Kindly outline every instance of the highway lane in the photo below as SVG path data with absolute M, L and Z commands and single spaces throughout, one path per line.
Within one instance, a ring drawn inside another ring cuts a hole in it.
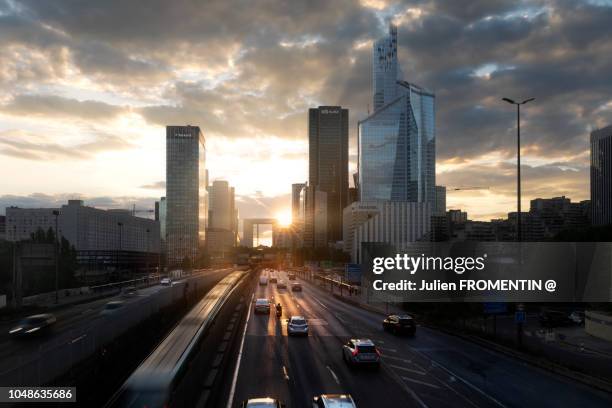
M 81 341 L 87 337 L 95 336 L 101 321 L 105 320 L 110 324 L 122 318 L 126 311 L 134 307 L 140 307 L 136 304 L 149 305 L 147 301 L 164 291 L 169 290 L 169 286 L 156 285 L 147 288 L 139 289 L 136 296 L 125 296 L 120 294 L 91 302 L 75 305 L 69 308 L 63 308 L 53 312 L 57 316 L 57 321 L 51 332 L 39 338 L 29 338 L 25 339 L 11 338 L 4 334 L 0 339 L 0 379 L 16 368 L 24 364 L 30 364 L 41 357 L 45 358 L 60 348 L 67 351 L 66 345 L 78 348 Z M 111 316 L 102 316 L 100 313 L 108 301 L 121 300 L 126 303 Z M 221 279 L 230 269 L 208 271 L 200 276 L 208 276 L 212 279 Z M 18 381 L 25 381 L 29 383 L 32 379 L 14 379 Z
M 381 327 L 381 316 L 335 299 L 328 293 L 302 280 L 304 289 L 302 293 L 277 288 L 275 284 L 256 287 L 254 297 L 267 297 L 283 306 L 283 320 L 276 320 L 273 310 L 269 316 L 251 314 L 247 323 L 244 346 L 233 397 L 233 406 L 237 406 L 242 400 L 259 396 L 271 396 L 281 399 L 290 407 L 307 407 L 315 394 L 347 392 L 353 395 L 359 407 L 454 407 L 569 406 L 609 406 L 612 400 L 609 395 L 532 367 L 523 363 L 446 334 L 420 327 L 415 338 L 397 337 L 383 331 Z M 342 360 L 341 345 L 351 337 L 367 337 L 375 341 L 383 355 L 383 366 L 380 371 L 349 369 Z M 309 338 L 287 338 L 285 319 L 291 315 L 303 315 L 309 320 L 310 334 Z M 286 281 L 288 276 L 281 274 Z
M 386 361 L 400 354 L 403 358 L 426 368 L 440 381 L 455 389 L 457 383 L 462 383 L 471 392 L 454 394 L 475 402 L 486 400 L 496 406 L 529 406 L 548 407 L 571 406 L 606 407 L 612 406 L 612 395 L 528 364 L 462 339 L 431 329 L 419 327 L 415 338 L 397 337 L 383 331 L 380 324 L 382 316 L 347 304 L 335 298 L 325 291 L 310 284 L 305 284 L 306 293 L 317 298 L 337 313 L 345 313 L 353 324 L 365 331 L 375 333 L 374 337 L 384 341 L 388 351 L 383 357 Z

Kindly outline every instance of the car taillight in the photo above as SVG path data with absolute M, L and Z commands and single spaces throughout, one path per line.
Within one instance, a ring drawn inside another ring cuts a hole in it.
M 380 351 L 376 348 L 375 347 L 375 351 L 378 357 L 382 356 L 381 355 Z
M 358 355 L 358 351 L 356 347 L 352 352 L 352 355 L 353 357 Z

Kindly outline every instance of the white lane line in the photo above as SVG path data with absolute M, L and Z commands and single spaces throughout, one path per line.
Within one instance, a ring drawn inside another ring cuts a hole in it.
M 387 355 L 383 356 L 383 359 L 389 359 L 399 361 L 406 363 L 412 363 L 412 360 L 405 359 L 397 357 L 391 356 L 385 356 Z
M 388 348 L 384 347 L 379 347 L 381 346 L 377 347 L 381 350 L 388 352 L 397 353 L 397 349 Z
M 288 375 L 288 372 L 285 366 L 283 364 L 283 372 L 285 380 L 289 380 L 290 379 Z
M 233 377 L 232 383 L 228 400 L 227 408 L 232 408 L 237 382 L 241 360 L 243 353 L 243 349 L 249 321 L 251 310 L 250 304 L 253 303 L 254 297 L 254 292 L 249 303 L 245 325 L 243 332 L 236 364 L 234 372 Z
M 327 368 L 335 381 L 339 386 L 340 384 L 339 380 L 338 378 L 334 371 L 333 371 L 329 365 L 328 364 Z
M 413 379 L 408 377 L 402 376 L 401 378 L 405 381 L 406 381 L 422 385 L 437 389 L 439 389 L 441 388 L 437 385 L 422 381 Z
M 84 334 L 80 336 L 71 340 L 70 343 L 71 344 L 73 344 L 81 340 L 87 336 L 87 334 Z
M 416 374 L 425 376 L 427 373 L 423 371 L 419 370 L 416 370 L 408 368 L 401 366 L 394 365 L 390 364 L 388 364 L 388 366 L 393 368 L 405 371 Z
M 459 380 L 468 386 L 493 402 L 503 408 L 507 407 L 502 403 L 481 389 L 456 374 L 442 365 L 436 361 L 432 360 L 432 364 L 442 369 L 452 376 Z
M 327 309 L 329 308 L 317 299 L 315 298 L 312 299 L 315 300 L 318 304 L 322 306 L 323 308 Z

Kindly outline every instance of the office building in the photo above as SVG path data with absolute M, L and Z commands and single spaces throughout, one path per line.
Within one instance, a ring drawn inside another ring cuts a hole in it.
M 329 240 L 328 234 L 329 230 L 328 216 L 329 218 L 328 209 L 329 207 L 327 198 L 328 196 L 326 192 L 315 189 L 313 186 L 307 185 L 302 191 L 300 202 L 301 202 L 304 221 L 303 238 L 303 246 L 313 248 L 326 247 Z
M 293 183 L 292 186 L 291 207 L 292 209 L 292 223 L 294 223 L 299 219 L 300 205 L 300 195 L 303 189 L 307 183 Z
M 128 210 L 106 210 L 85 206 L 82 200 L 71 200 L 60 208 L 45 208 L 29 209 L 10 207 L 6 209 L 7 226 L 9 231 L 14 231 L 8 235 L 10 241 L 28 240 L 39 228 L 46 232 L 50 229 L 55 231 L 55 218 L 54 211 L 59 211 L 57 217 L 58 235 L 66 239 L 77 250 L 77 261 L 83 267 L 90 270 L 134 269 L 143 267 L 147 265 L 151 267 L 157 265 L 160 243 L 159 222 L 151 219 L 136 217 Z
M 590 180 L 591 192 L 591 221 L 593 225 L 607 225 L 612 224 L 612 124 L 602 129 L 593 131 L 590 138 L 591 148 Z
M 235 207 L 235 192 L 234 188 L 230 186 L 228 182 L 223 180 L 217 180 L 212 183 L 208 190 L 209 196 L 209 210 L 207 236 L 206 246 L 210 256 L 223 257 L 236 245 L 237 239 L 237 211 Z
M 351 256 L 352 262 L 361 263 L 361 243 L 383 243 L 394 245 L 396 251 L 403 251 L 413 242 L 427 239 L 431 227 L 430 221 L 432 212 L 430 203 L 403 202 L 397 201 L 387 201 L 379 203 L 380 207 L 379 213 L 366 220 L 355 229 Z
M 362 224 L 374 216 L 379 214 L 382 206 L 382 202 L 353 202 L 346 207 L 343 211 L 343 251 L 349 254 L 353 253 L 355 230 Z
M 401 80 L 398 76 L 400 69 L 397 58 L 397 29 L 391 25 L 389 35 L 374 43 L 372 64 L 374 96 L 373 94 L 374 112 L 365 119 L 360 121 L 358 127 L 358 184 L 360 201 L 404 201 L 430 203 L 434 208 L 436 199 L 435 184 L 435 94 L 417 85 Z
M 348 201 L 348 118 L 349 114 L 348 109 L 344 109 L 338 106 L 321 106 L 309 110 L 309 186 L 317 191 L 326 193 L 327 209 L 327 238 L 330 243 L 342 240 L 342 212 Z
M 206 186 L 207 181 L 205 163 L 205 139 L 198 126 L 166 126 L 166 197 L 167 213 L 166 224 L 168 265 L 173 266 L 178 266 L 186 259 L 194 261 L 197 256 L 200 243 L 204 242 L 208 216 L 207 203 L 208 205 Z
M 2 240 L 6 240 L 6 217 L 4 216 L 0 216 L 0 241 Z
M 435 186 L 435 198 L 434 215 L 439 216 L 444 216 L 446 213 L 446 186 Z

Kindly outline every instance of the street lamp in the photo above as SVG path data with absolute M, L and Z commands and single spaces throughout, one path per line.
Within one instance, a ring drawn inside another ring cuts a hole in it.
M 516 105 L 517 109 L 517 241 L 520 242 L 522 238 L 521 211 L 521 179 L 520 146 L 520 106 L 532 101 L 536 98 L 531 98 L 524 100 L 521 102 L 515 102 L 514 100 L 507 98 L 502 98 L 502 100 L 510 104 Z
M 118 222 L 117 224 L 119 228 L 119 242 L 116 260 L 116 264 L 117 272 L 119 272 L 119 262 L 120 252 L 122 248 L 122 230 L 123 224 L 122 222 Z
M 55 218 L 55 243 L 54 247 L 55 251 L 55 303 L 57 304 L 59 301 L 59 252 L 58 229 L 58 217 L 60 214 L 59 210 L 53 210 L 52 213 Z

